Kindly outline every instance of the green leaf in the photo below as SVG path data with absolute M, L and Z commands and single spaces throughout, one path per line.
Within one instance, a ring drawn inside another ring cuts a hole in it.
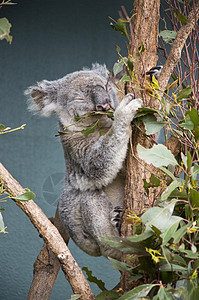
M 131 82 L 131 78 L 127 75 L 126 74 L 120 79 L 119 84 L 122 84 L 124 82 Z
M 152 75 L 152 86 L 155 90 L 159 90 L 159 85 L 158 80 L 154 77 L 156 76 Z
M 10 33 L 11 24 L 9 22 L 6 18 L 0 18 L 0 40 L 6 39 L 7 42 L 11 43 L 12 41 L 12 36 L 9 35 Z
M 108 259 L 114 264 L 114 268 L 115 268 L 123 272 L 126 272 L 132 274 L 132 266 L 129 265 L 125 263 L 109 257 Z
M 134 68 L 134 65 L 135 61 L 134 61 L 130 58 L 128 58 L 127 63 L 128 69 L 132 72 Z
M 199 208 L 199 192 L 193 189 L 190 189 L 190 198 L 191 204 L 193 208 Z
M 104 291 L 102 292 L 94 298 L 96 299 L 94 300 L 102 300 L 109 299 L 113 300 L 115 299 L 119 299 L 120 295 L 115 291 Z
M 175 299 L 169 291 L 167 291 L 167 290 L 164 286 L 160 286 L 158 293 L 156 296 L 155 300 L 175 300 Z
M 178 95 L 177 100 L 180 101 L 186 99 L 191 95 L 192 91 L 193 90 L 189 87 L 187 87 L 185 88 L 178 93 Z
M 0 231 L 4 229 L 5 227 L 3 219 L 1 212 L 0 213 Z
M 143 233 L 138 235 L 134 235 L 127 238 L 129 240 L 132 242 L 139 243 L 137 242 L 141 242 L 149 238 L 154 235 L 154 231 L 150 229 L 148 229 Z
M 139 108 L 134 119 L 137 118 L 139 118 L 146 115 L 150 114 L 157 113 L 162 117 L 162 115 L 161 111 L 155 110 L 148 107 L 142 107 L 144 108 Z
M 176 188 L 181 186 L 181 183 L 178 181 L 176 180 L 174 181 L 168 186 L 167 187 L 164 192 L 163 192 L 161 196 L 161 200 L 164 201 L 168 199 L 168 198 L 171 194 Z
M 186 112 L 186 117 L 187 115 L 191 118 L 190 119 L 194 125 L 194 128 L 198 126 L 199 126 L 199 116 L 198 111 L 194 108 L 192 108 L 192 110 Z
M 147 193 L 148 196 L 149 194 L 149 188 L 153 187 L 152 188 L 160 186 L 160 180 L 153 174 L 151 174 L 149 184 L 144 177 L 144 180 L 143 178 L 144 183 L 144 187 Z
M 33 192 L 29 191 L 27 192 L 26 192 L 16 197 L 11 197 L 12 199 L 20 201 L 28 201 L 35 198 L 36 196 Z
M 179 242 L 182 237 L 186 234 L 188 228 L 191 227 L 192 223 L 193 225 L 193 222 L 189 222 L 189 223 L 185 225 L 185 223 L 183 221 L 182 224 L 184 224 L 184 225 L 173 234 L 173 243 L 175 244 Z
M 148 164 L 152 164 L 156 167 L 167 166 L 171 164 L 172 165 L 177 165 L 177 162 L 174 156 L 171 152 L 171 151 L 167 149 L 167 147 L 161 144 L 155 145 L 152 148 L 148 149 L 145 148 L 138 144 L 137 149 L 138 154 L 141 159 L 146 161 Z
M 191 119 L 189 115 L 186 115 L 185 118 L 184 122 L 182 122 L 179 124 L 183 129 L 188 130 L 193 130 L 194 129 L 194 125 L 192 121 L 191 120 Z
M 0 131 L 4 131 L 5 130 L 5 126 L 2 124 L 0 124 Z
M 173 173 L 169 171 L 169 170 L 163 167 L 160 167 L 160 169 L 170 177 L 172 178 L 170 179 L 176 180 L 178 179 L 173 175 Z
M 175 223 L 179 220 L 181 220 L 181 218 L 177 216 L 172 216 L 173 210 L 174 210 L 175 202 L 174 202 L 162 208 L 158 207 L 153 207 L 148 209 L 141 217 L 142 222 L 146 225 L 145 226 L 151 228 L 149 227 L 154 226 L 157 228 L 161 231 L 161 233 L 165 232 L 171 225 Z
M 97 285 L 102 291 L 106 290 L 104 282 L 102 280 L 96 279 L 98 278 L 92 275 L 92 271 L 87 268 L 88 267 L 83 267 L 82 270 L 86 272 L 88 278 L 87 278 L 89 282 L 93 282 L 93 283 L 97 284 Z
M 166 231 L 159 236 L 161 237 L 163 241 L 162 240 L 163 245 L 167 244 L 170 240 L 172 237 L 173 239 L 173 235 L 176 231 L 179 225 L 180 219 L 177 219 L 179 220 L 175 220 L 177 221 L 175 222 L 165 230 Z
M 182 151 L 181 153 L 181 158 L 184 165 L 187 170 L 187 155 L 186 157 Z
M 168 30 L 164 30 L 160 32 L 159 36 L 162 37 L 163 40 L 167 43 L 171 42 L 170 41 L 175 39 L 177 34 L 177 32 Z
M 175 8 L 175 10 L 177 14 L 178 15 L 174 14 L 174 15 L 178 20 L 179 21 L 184 25 L 186 25 L 188 21 L 186 17 L 182 14 L 180 13 L 178 9 Z
M 124 238 L 114 237 L 101 237 L 102 242 L 105 243 L 111 247 L 118 250 L 123 252 L 127 254 L 131 254 L 138 255 L 143 256 L 141 255 L 146 255 L 146 251 L 144 246 L 143 246 L 139 243 L 135 242 L 131 242 L 130 240 Z
M 81 133 L 84 134 L 85 137 L 88 137 L 88 135 L 95 132 L 98 125 L 99 120 L 97 120 L 94 124 L 94 125 L 85 129 L 81 130 Z
M 187 271 L 187 269 L 188 268 L 177 265 L 173 264 L 165 264 L 161 266 L 160 267 L 160 271 L 164 271 L 171 272 L 175 271 L 178 272 Z
M 157 118 L 153 115 L 149 114 L 151 115 L 142 116 L 144 117 L 141 118 L 145 126 L 146 133 L 147 135 L 151 135 L 156 133 L 158 132 L 164 127 L 166 123 L 164 122 L 157 122 Z
M 115 24 L 111 23 L 110 24 L 111 27 L 116 31 L 120 31 L 122 35 L 123 36 L 125 37 L 129 37 L 129 31 L 128 27 L 126 23 L 123 19 L 120 18 L 120 20 L 119 18 Z
M 136 56 L 139 57 L 141 53 L 142 54 L 145 50 L 145 48 L 143 42 L 141 42 L 141 46 L 137 49 L 140 51 L 136 53 Z
M 121 300 L 138 300 L 143 297 L 146 297 L 151 290 L 151 289 L 157 285 L 154 284 L 143 284 L 145 285 L 141 285 L 128 292 L 118 299 Z
M 191 155 L 189 151 L 187 151 L 187 167 L 188 173 L 190 171 L 192 164 L 192 159 Z
M 113 68 L 113 72 L 114 76 L 115 76 L 121 72 L 122 70 L 123 72 L 124 62 L 123 60 L 120 60 L 114 64 Z

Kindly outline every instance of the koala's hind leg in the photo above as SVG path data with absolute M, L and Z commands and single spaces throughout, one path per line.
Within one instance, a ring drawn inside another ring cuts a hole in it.
M 82 218 L 84 226 L 93 237 L 100 247 L 101 255 L 107 257 L 109 256 L 118 259 L 120 258 L 121 254 L 118 250 L 112 249 L 101 240 L 101 237 L 119 237 L 119 231 L 113 219 L 114 218 L 118 217 L 118 212 L 114 211 L 113 205 L 112 204 L 107 196 L 104 191 L 100 190 L 96 190 L 92 191 L 91 190 L 83 193 L 83 197 L 81 201 L 81 206 Z M 117 210 L 120 208 L 118 207 L 115 209 Z
M 94 256 L 100 256 L 101 254 L 100 248 L 98 244 L 95 240 L 89 233 L 89 232 L 85 227 L 82 220 L 81 204 L 81 200 L 82 194 L 75 190 L 69 189 L 64 189 L 64 190 L 59 201 L 59 215 L 61 220 L 69 235 L 73 240 L 79 247 L 81 249 L 88 254 Z

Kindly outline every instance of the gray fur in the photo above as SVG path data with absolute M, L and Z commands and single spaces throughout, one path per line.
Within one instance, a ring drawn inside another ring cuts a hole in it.
M 59 202 L 59 211 L 60 217 L 70 236 L 81 249 L 87 253 L 94 256 L 101 256 L 119 258 L 121 254 L 117 251 L 112 249 L 103 243 L 100 238 L 103 236 L 119 236 L 119 232 L 116 226 L 118 215 L 116 207 L 123 205 L 125 172 L 123 166 L 125 159 L 131 130 L 130 125 L 135 115 L 138 108 L 142 106 L 142 100 L 133 98 L 131 94 L 126 95 L 119 105 L 114 86 L 109 82 L 107 86 L 108 73 L 106 67 L 95 64 L 92 69 L 84 69 L 81 71 L 72 73 L 56 81 L 43 81 L 29 88 L 26 93 L 33 100 L 29 107 L 33 111 L 38 112 L 45 116 L 48 116 L 55 111 L 59 119 L 60 131 L 64 131 L 69 134 L 61 134 L 61 140 L 63 147 L 66 164 L 65 184 Z M 93 133 L 86 137 L 80 132 L 72 133 L 75 131 L 79 131 L 85 128 L 88 124 L 100 117 L 94 116 L 79 123 L 74 124 L 74 115 L 82 116 L 89 111 L 98 110 L 107 110 L 109 106 L 115 110 L 114 115 L 114 121 L 104 116 L 99 122 L 99 128 Z M 105 133 L 100 135 L 102 128 Z

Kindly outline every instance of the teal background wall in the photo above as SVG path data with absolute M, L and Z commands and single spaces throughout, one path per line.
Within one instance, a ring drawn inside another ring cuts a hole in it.
M 0 87 L 0 122 L 13 128 L 23 124 L 27 124 L 24 130 L 0 136 L 0 160 L 16 179 L 20 182 L 22 186 L 30 188 L 37 196 L 35 200 L 49 218 L 54 215 L 60 191 L 65 168 L 62 150 L 59 140 L 55 135 L 58 129 L 56 117 L 44 118 L 30 114 L 27 110 L 25 97 L 23 93 L 28 86 L 43 79 L 53 80 L 61 77 L 84 66 L 91 66 L 92 62 L 106 63 L 110 69 L 117 58 L 115 48 L 116 44 L 125 46 L 120 34 L 114 31 L 109 25 L 108 15 L 117 19 L 120 6 L 124 4 L 129 13 L 132 8 L 132 1 L 126 0 L 108 0 L 95 1 L 91 0 L 77 1 L 60 0 L 56 1 L 48 0 L 19 0 L 17 5 L 4 7 L 0 11 L 0 17 L 7 17 L 12 24 L 13 43 L 9 45 L 6 41 L 0 41 L 0 70 L 1 74 Z M 1 205 L 5 208 L 3 215 L 8 234 L 0 234 L 0 300 L 21 300 L 26 299 L 32 279 L 33 264 L 42 246 L 43 242 L 25 214 L 11 200 Z M 88 266 L 98 278 L 106 281 L 108 289 L 114 287 L 119 280 L 119 273 L 111 268 L 111 264 L 104 258 L 94 258 L 87 255 L 80 250 L 70 241 L 69 246 L 70 250 L 81 267 Z M 50 300 L 68 300 L 72 292 L 61 271 L 60 272 Z M 92 283 L 91 285 L 95 293 L 100 292 Z

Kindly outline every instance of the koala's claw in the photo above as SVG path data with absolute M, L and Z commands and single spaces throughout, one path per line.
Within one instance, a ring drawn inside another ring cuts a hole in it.
M 120 235 L 121 233 L 121 224 L 122 216 L 124 211 L 122 207 L 120 206 L 116 206 L 111 213 L 112 214 L 111 223 L 118 229 L 119 233 Z

